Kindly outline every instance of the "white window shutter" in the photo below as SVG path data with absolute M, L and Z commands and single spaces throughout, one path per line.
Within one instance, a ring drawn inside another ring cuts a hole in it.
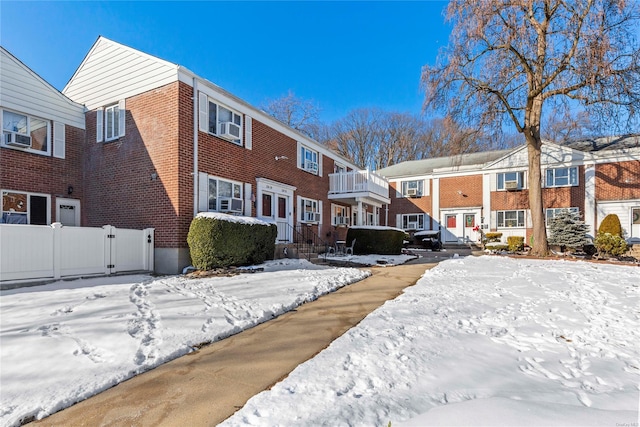
M 199 130 L 203 132 L 208 132 L 209 130 L 208 102 L 208 98 L 205 93 L 199 92 L 198 95 L 198 103 L 199 125 Z
M 490 174 L 490 191 L 497 191 L 497 174 Z
M 64 159 L 65 157 L 65 124 L 58 122 L 54 121 L 53 128 L 53 134 L 54 132 L 53 141 L 53 157 Z
M 491 211 L 490 214 L 490 222 L 489 227 L 490 225 L 490 230 L 496 230 L 497 228 L 497 212 L 495 211 Z
M 209 197 L 208 190 L 209 192 L 209 187 L 208 174 L 200 172 L 198 175 L 198 212 L 208 212 Z
M 252 148 L 252 119 L 251 117 L 246 115 L 245 118 L 245 148 L 251 150 Z
M 401 214 L 397 214 L 396 217 L 396 225 L 395 223 L 396 228 L 402 228 L 402 216 Z
M 323 217 L 323 203 L 320 199 L 318 202 L 318 212 L 320 213 L 320 217 L 319 226 L 322 225 Z
M 423 196 L 429 196 L 430 194 L 429 179 L 424 179 L 423 184 Z
M 526 210 L 525 211 L 525 220 L 526 228 L 531 228 L 533 227 L 531 215 L 531 211 L 532 210 L 528 209 Z
M 121 137 L 125 136 L 126 120 L 125 121 L 126 111 L 125 101 L 124 99 L 119 101 L 118 106 L 118 112 L 119 118 L 118 116 L 119 124 L 119 137 Z
M 104 109 L 101 107 L 97 109 L 96 116 L 97 117 L 96 122 L 96 142 L 103 142 L 104 138 L 103 135 L 105 134 L 103 133 L 104 127 Z
M 297 196 L 297 200 L 296 204 L 298 212 L 298 217 L 299 221 L 303 221 L 304 219 L 304 211 L 303 207 L 302 200 L 301 196 Z
M 323 167 L 322 169 L 323 156 L 319 151 L 318 154 L 318 176 L 323 176 Z
M 245 183 L 244 186 L 244 215 L 250 217 L 252 213 L 252 185 L 249 183 Z
M 303 163 L 304 159 L 302 159 L 301 151 L 302 147 L 301 143 L 298 140 L 297 143 L 297 167 L 301 169 L 303 168 Z

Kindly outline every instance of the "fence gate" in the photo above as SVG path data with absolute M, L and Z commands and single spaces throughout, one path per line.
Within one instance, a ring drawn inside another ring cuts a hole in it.
M 138 271 L 154 271 L 154 228 L 141 230 L 121 229 L 108 225 L 99 228 L 85 227 L 64 227 L 59 223 L 55 223 L 50 226 L 0 224 L 0 284 L 18 281 L 57 279 L 65 277 L 108 274 Z

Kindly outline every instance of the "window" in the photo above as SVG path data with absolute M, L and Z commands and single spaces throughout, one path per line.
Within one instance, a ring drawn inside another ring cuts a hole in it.
M 117 104 L 105 108 L 105 136 L 106 142 L 117 138 L 120 136 L 119 127 L 119 118 L 120 114 L 118 105 Z
M 301 146 L 300 157 L 301 161 L 299 166 L 306 171 L 317 175 L 319 167 L 318 166 L 318 152 L 310 149 L 304 146 Z
M 346 173 L 347 171 L 347 167 L 338 163 L 334 163 L 334 173 Z
M 552 208 L 546 209 L 546 220 L 548 221 L 552 219 L 558 214 L 563 211 L 567 211 L 575 213 L 579 213 L 579 208 L 577 207 L 572 207 L 570 208 Z
M 47 225 L 50 221 L 50 210 L 49 206 L 50 200 L 49 196 L 37 194 L 8 191 L 2 191 L 2 213 L 0 223 L 15 224 L 24 224 Z
M 402 217 L 402 228 L 406 230 L 424 230 L 424 214 L 403 214 Z
M 547 169 L 546 174 L 546 187 L 578 186 L 578 167 L 568 167 L 570 168 L 565 168 Z
M 2 110 L 2 141 L 1 145 L 5 147 L 16 148 L 40 154 L 50 154 L 50 123 L 46 120 L 6 110 Z
M 349 225 L 349 215 L 348 208 L 344 206 L 332 204 L 332 224 L 336 226 L 339 225 Z
M 208 202 L 208 210 L 226 213 L 242 213 L 243 209 L 242 187 L 241 183 L 226 180 L 214 177 L 209 177 Z
M 300 208 L 302 222 L 320 222 L 320 215 L 319 204 L 317 200 L 301 198 L 301 210 Z
M 521 172 L 513 172 L 497 173 L 497 190 L 509 190 L 522 189 L 525 187 L 524 182 L 524 172 L 520 171 Z
M 402 193 L 403 197 L 419 197 L 423 196 L 424 182 L 423 180 L 416 180 L 412 181 L 402 181 Z
M 209 120 L 208 129 L 209 133 L 213 134 L 239 145 L 242 145 L 242 116 L 238 113 L 230 109 L 215 102 L 209 101 Z
M 262 195 L 262 216 L 264 217 L 273 218 L 273 194 L 271 193 L 263 192 Z
M 497 228 L 506 228 L 525 227 L 525 210 L 512 210 L 510 211 L 497 211 Z
M 125 135 L 125 101 L 121 100 L 117 104 L 113 104 L 103 108 L 98 108 L 96 114 L 97 121 L 96 126 L 96 142 L 106 142 L 113 141 Z

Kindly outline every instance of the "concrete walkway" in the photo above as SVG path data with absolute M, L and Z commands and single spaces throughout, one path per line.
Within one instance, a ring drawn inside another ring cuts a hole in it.
M 416 283 L 426 270 L 437 264 L 425 261 L 392 267 L 371 267 L 372 276 L 327 295 L 267 322 L 162 365 L 155 369 L 135 377 L 101 393 L 33 424 L 48 426 L 213 426 L 226 419 L 243 406 L 247 400 L 283 379 L 300 364 L 311 358 L 385 302 L 401 294 L 403 289 Z

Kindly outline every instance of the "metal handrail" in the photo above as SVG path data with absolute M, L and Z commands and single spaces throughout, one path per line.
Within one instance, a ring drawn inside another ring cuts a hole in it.
M 324 259 L 326 262 L 326 258 L 330 245 L 316 234 L 311 227 L 304 224 L 298 224 L 297 228 L 289 224 L 286 224 L 286 241 L 291 242 L 295 245 L 296 251 L 299 254 L 304 254 L 306 259 L 310 261 L 312 253 L 318 253 L 313 249 L 324 248 Z

